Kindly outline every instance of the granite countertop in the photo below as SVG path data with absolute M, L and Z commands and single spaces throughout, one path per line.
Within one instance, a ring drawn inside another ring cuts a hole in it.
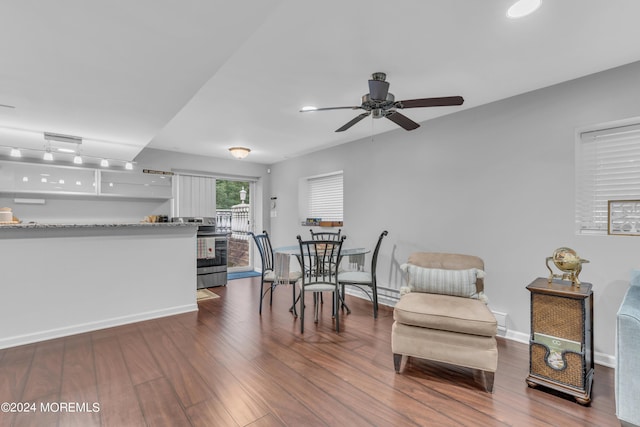
M 72 228 L 76 229 L 81 228 L 115 228 L 138 227 L 150 228 L 157 227 L 190 227 L 197 226 L 197 223 L 184 223 L 176 222 L 154 223 L 143 222 L 135 223 L 112 223 L 90 224 L 66 224 L 44 223 L 4 223 L 0 224 L 0 230 L 5 229 L 57 229 Z

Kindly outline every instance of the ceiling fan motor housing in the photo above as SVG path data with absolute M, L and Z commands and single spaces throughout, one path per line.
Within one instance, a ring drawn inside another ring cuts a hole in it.
M 382 100 L 378 100 L 373 98 L 370 94 L 366 94 L 362 96 L 361 101 L 361 108 L 367 111 L 374 111 L 373 117 L 375 118 L 384 117 L 384 115 L 379 115 L 378 117 L 375 113 L 375 110 L 387 110 L 394 107 L 395 98 L 392 93 L 387 93 L 386 99 Z
M 382 101 L 386 100 L 390 84 L 385 81 L 372 79 L 368 81 L 369 85 L 369 94 L 372 99 L 378 101 Z

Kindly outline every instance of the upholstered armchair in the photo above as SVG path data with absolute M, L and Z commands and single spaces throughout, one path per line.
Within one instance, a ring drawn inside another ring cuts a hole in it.
M 496 336 L 497 330 L 497 321 L 487 306 L 484 294 L 484 262 L 476 256 L 454 254 L 417 252 L 410 256 L 408 262 L 401 267 L 406 273 L 408 286 L 401 289 L 401 296 L 394 308 L 394 323 L 392 329 L 392 347 L 395 371 L 400 374 L 402 365 L 409 356 L 471 368 L 480 372 L 486 390 L 492 392 L 498 357 Z
M 617 339 L 615 381 L 616 413 L 618 418 L 623 426 L 640 426 L 640 407 L 638 399 L 640 394 L 640 269 L 632 272 L 631 284 L 617 313 Z

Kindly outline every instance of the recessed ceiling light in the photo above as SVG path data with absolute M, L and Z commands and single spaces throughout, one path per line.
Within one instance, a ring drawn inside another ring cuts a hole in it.
M 528 15 L 532 13 L 539 8 L 541 4 L 541 0 L 519 0 L 508 9 L 507 14 L 508 18 L 520 18 Z
M 313 106 L 305 106 L 303 107 L 302 107 L 300 111 L 312 111 L 317 110 L 317 107 Z

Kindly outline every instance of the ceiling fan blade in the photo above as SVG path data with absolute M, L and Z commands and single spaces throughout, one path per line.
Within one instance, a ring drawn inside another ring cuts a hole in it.
M 366 117 L 370 115 L 370 112 L 366 112 L 359 115 L 338 129 L 334 132 L 342 132 L 348 129 Z
M 413 130 L 419 127 L 420 125 L 412 120 L 405 116 L 400 113 L 394 111 L 384 116 L 385 117 L 403 128 L 408 131 Z
M 356 110 L 361 108 L 361 106 L 345 106 L 343 107 L 328 107 L 322 108 L 304 109 L 298 110 L 301 112 L 308 112 L 321 111 L 334 110 L 347 109 Z
M 427 98 L 408 100 L 398 101 L 393 105 L 397 108 L 407 108 L 428 107 L 445 106 L 449 106 L 462 105 L 464 101 L 463 97 L 459 96 L 453 96 L 449 97 L 443 97 Z

